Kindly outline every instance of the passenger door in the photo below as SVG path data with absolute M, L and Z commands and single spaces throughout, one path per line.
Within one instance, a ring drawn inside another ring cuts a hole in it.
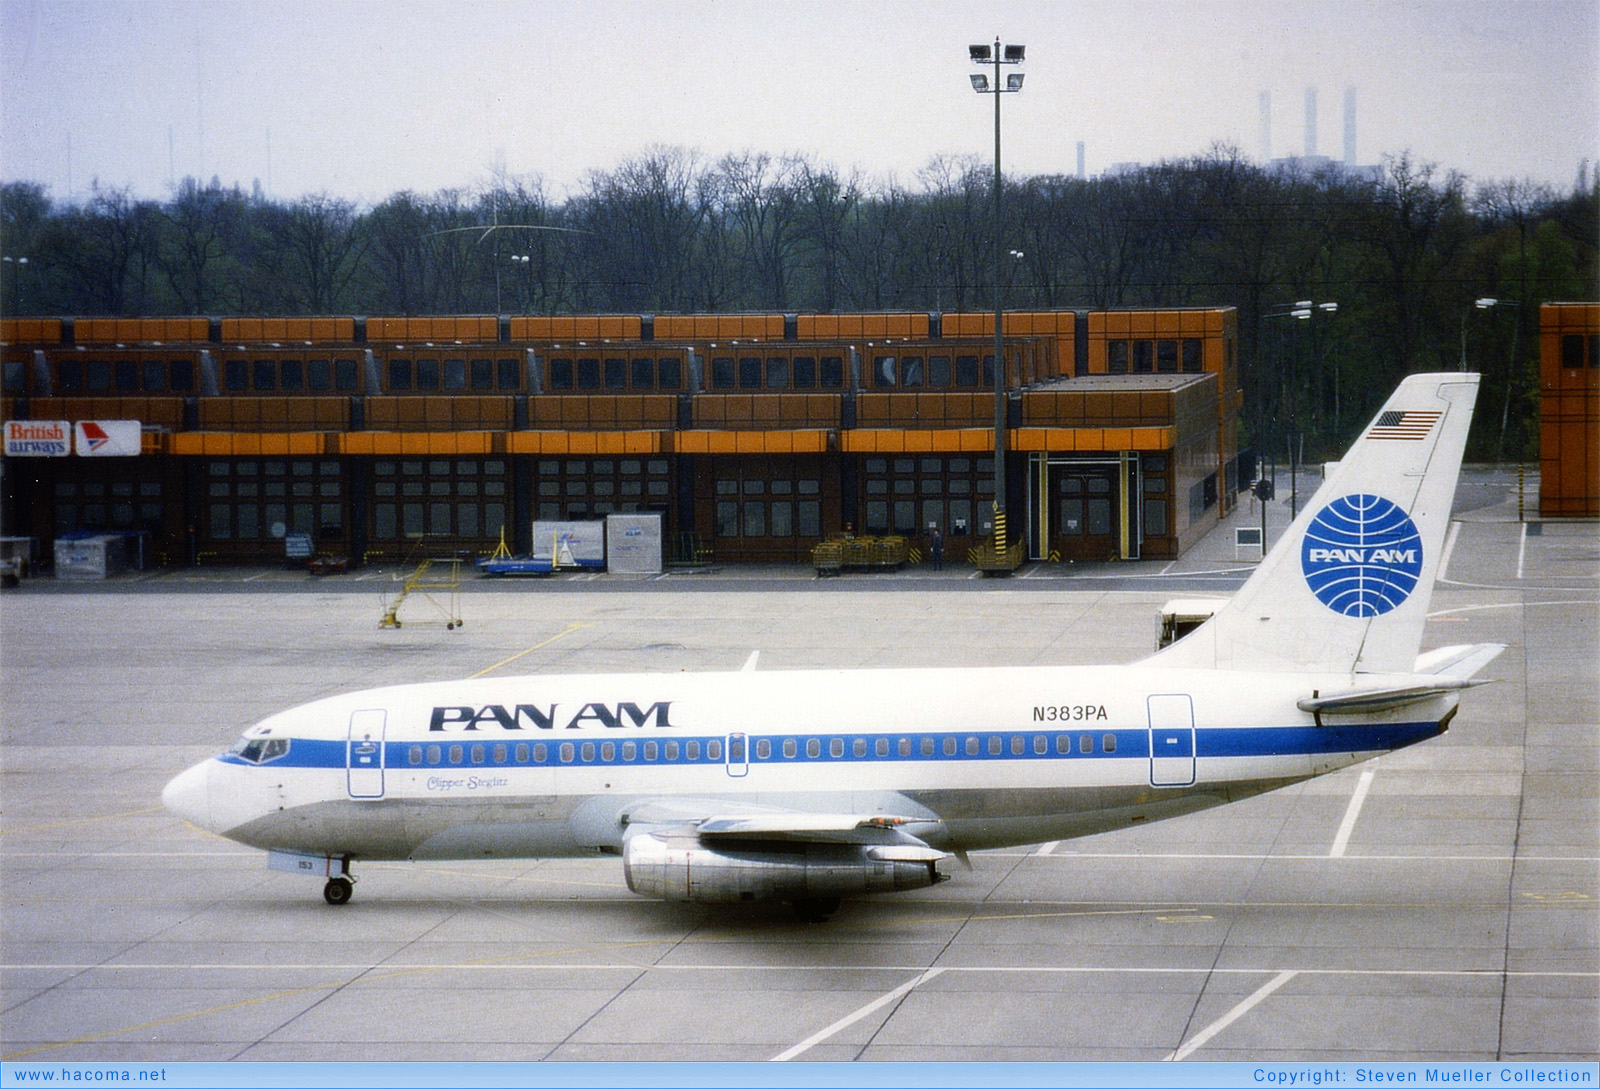
M 380 710 L 358 710 L 351 715 L 347 737 L 347 781 L 349 797 L 357 799 L 380 799 L 385 793 L 385 751 L 386 711 Z

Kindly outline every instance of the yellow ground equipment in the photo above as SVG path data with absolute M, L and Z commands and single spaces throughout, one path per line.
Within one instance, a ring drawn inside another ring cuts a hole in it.
M 441 616 L 447 630 L 454 630 L 463 625 L 460 608 L 460 558 L 453 557 L 442 559 L 422 559 L 393 597 L 385 596 L 383 614 L 379 627 L 397 629 L 403 626 L 398 614 L 404 602 L 415 599 L 430 609 L 430 619 L 415 622 L 438 623 Z

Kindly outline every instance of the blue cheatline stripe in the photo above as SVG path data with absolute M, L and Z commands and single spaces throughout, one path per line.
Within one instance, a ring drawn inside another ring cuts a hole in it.
M 982 731 L 956 733 L 744 735 L 745 753 L 750 765 L 931 763 L 1111 759 L 1149 759 L 1149 734 L 1145 729 L 1082 730 Z M 524 767 L 719 766 L 725 762 L 726 737 L 685 735 L 675 737 L 546 739 L 529 736 L 489 740 L 389 741 L 384 747 L 388 771 Z M 1436 720 L 1378 725 L 1205 728 L 1196 730 L 1195 756 L 1231 758 L 1380 751 L 1404 747 L 1441 733 Z M 346 768 L 346 741 L 294 739 L 287 754 L 261 767 Z M 223 754 L 222 762 L 252 766 L 235 755 Z M 1088 737 L 1090 752 L 1082 752 L 1082 739 Z

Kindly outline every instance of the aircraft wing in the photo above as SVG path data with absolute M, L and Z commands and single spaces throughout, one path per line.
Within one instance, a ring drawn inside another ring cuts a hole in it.
M 921 849 L 929 860 L 945 857 L 945 853 L 928 847 L 922 838 L 939 828 L 938 820 L 903 815 L 814 812 L 767 806 L 730 804 L 727 800 L 676 798 L 643 803 L 628 811 L 629 831 L 641 826 L 695 836 L 703 842 L 715 841 L 832 843 L 864 846 Z

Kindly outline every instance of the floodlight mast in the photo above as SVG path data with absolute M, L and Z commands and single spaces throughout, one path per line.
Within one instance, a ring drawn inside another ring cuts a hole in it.
M 1021 92 L 1024 75 L 1012 72 L 1002 84 L 1001 65 L 1021 65 L 1025 58 L 1025 46 L 1016 44 L 1002 45 L 998 36 L 992 46 L 975 44 L 968 47 L 972 63 L 994 66 L 992 86 L 985 75 L 973 74 L 970 81 L 976 93 L 994 95 L 994 156 L 992 245 L 994 321 L 994 512 L 993 526 L 995 555 L 1001 570 L 1010 570 L 1004 559 L 1007 554 L 1007 533 L 1005 507 L 1006 487 L 1005 457 L 1006 449 L 1006 371 L 1003 350 L 1004 260 L 1007 250 L 1002 241 L 1001 94 Z

